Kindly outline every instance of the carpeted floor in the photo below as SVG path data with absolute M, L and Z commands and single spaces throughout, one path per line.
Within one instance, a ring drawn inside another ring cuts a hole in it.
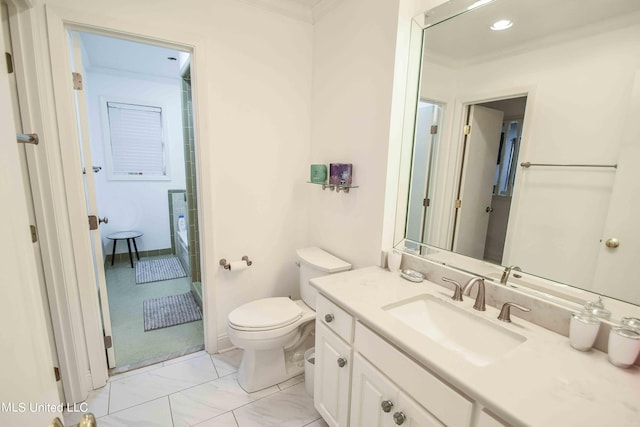
M 135 269 L 130 267 L 129 260 L 121 262 L 116 262 L 114 266 L 105 266 L 116 362 L 117 367 L 133 364 L 140 361 L 151 359 L 203 344 L 203 321 L 201 320 L 146 332 L 144 331 L 143 304 L 144 300 L 190 292 L 190 277 L 186 277 L 158 282 L 136 285 Z

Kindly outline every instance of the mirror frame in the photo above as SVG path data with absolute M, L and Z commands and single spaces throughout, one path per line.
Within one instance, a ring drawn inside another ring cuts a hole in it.
M 481 265 L 483 270 L 502 273 L 503 266 L 476 259 L 447 250 L 411 240 L 405 239 L 411 176 L 411 166 L 413 154 L 418 101 L 420 97 L 420 88 L 422 73 L 422 62 L 424 39 L 424 30 L 432 26 L 472 11 L 469 7 L 478 0 L 451 0 L 412 18 L 410 33 L 408 65 L 406 78 L 404 111 L 402 127 L 401 144 L 393 243 L 393 247 L 406 253 L 469 274 L 478 275 L 478 269 Z M 515 287 L 532 297 L 542 299 L 572 310 L 578 310 L 586 301 L 596 301 L 601 297 L 607 309 L 612 312 L 611 323 L 615 323 L 623 316 L 640 317 L 640 306 L 549 279 L 526 273 L 522 274 L 523 280 Z M 487 277 L 485 273 L 480 275 L 497 284 L 499 279 L 492 277 Z M 535 91 L 531 92 L 530 88 L 522 88 L 530 96 L 535 96 Z M 492 3 L 497 0 L 490 0 L 478 7 Z M 434 259 L 430 254 L 439 254 L 439 258 Z M 445 114 L 456 114 L 447 110 Z

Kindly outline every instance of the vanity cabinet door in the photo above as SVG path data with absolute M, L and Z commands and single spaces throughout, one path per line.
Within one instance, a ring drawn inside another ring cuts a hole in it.
M 403 392 L 400 392 L 398 402 L 398 412 L 402 413 L 404 417 L 397 416 L 394 412 L 394 425 L 401 425 L 404 427 L 444 427 L 444 424 L 440 423 L 437 419 L 414 400 Z
M 398 403 L 398 388 L 360 355 L 356 353 L 353 359 L 352 388 L 352 398 L 350 415 L 351 427 L 389 427 L 393 425 L 392 417 Z
M 404 392 L 381 372 L 356 352 L 353 359 L 351 417 L 351 427 L 445 427 L 437 419 Z
M 314 383 L 314 404 L 319 413 L 331 427 L 348 427 L 351 362 L 351 347 L 343 341 L 320 322 L 316 322 L 315 378 Z

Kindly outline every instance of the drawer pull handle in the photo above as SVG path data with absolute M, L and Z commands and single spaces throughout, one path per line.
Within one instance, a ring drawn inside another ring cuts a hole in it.
M 385 400 L 381 402 L 381 407 L 383 411 L 383 412 L 388 413 L 390 412 L 394 405 L 393 405 L 392 401 L 388 400 Z
M 345 358 L 341 357 L 337 359 L 338 366 L 341 368 L 345 366 L 347 364 L 347 360 Z
M 393 415 L 394 423 L 397 425 L 401 425 L 405 422 L 406 418 L 406 415 L 402 412 L 395 412 Z
M 331 314 L 327 314 L 326 313 L 325 318 L 326 323 L 330 323 L 334 320 L 334 316 Z

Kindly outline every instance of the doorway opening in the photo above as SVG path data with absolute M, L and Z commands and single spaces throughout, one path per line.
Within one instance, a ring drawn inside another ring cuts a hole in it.
M 203 349 L 204 342 L 195 157 L 189 52 L 83 31 L 68 31 L 74 72 L 79 74 L 76 98 L 87 203 L 96 207 L 92 212 L 100 212 L 99 228 L 94 235 L 94 258 L 105 335 L 111 338 L 112 347 L 106 351 L 111 374 L 129 370 Z
M 439 141 L 444 110 L 444 104 L 420 98 L 418 104 L 412 160 L 409 199 L 405 232 L 405 236 L 409 240 L 417 242 L 428 242 L 430 237 L 434 235 L 434 221 L 431 207 L 434 203 L 435 192 L 434 165 L 436 165 L 439 152 Z
M 467 124 L 469 130 L 465 136 L 455 216 L 452 250 L 458 253 L 497 264 L 502 264 L 512 198 L 520 149 L 527 97 L 519 97 L 467 105 Z

